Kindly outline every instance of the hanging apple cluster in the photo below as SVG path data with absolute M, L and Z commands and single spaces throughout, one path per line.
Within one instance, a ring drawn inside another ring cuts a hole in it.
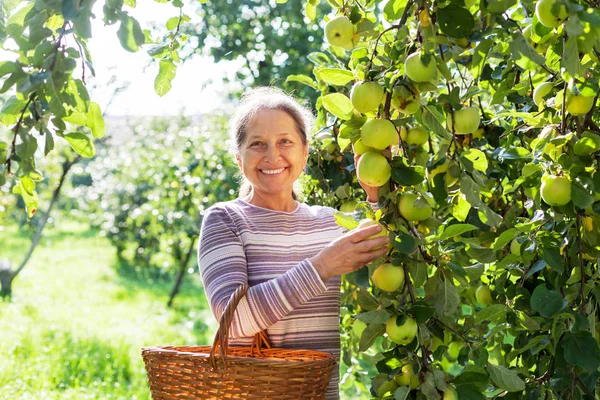
M 370 395 L 380 398 L 460 399 L 511 398 L 596 398 L 600 352 L 598 342 L 600 229 L 599 116 L 595 111 L 598 100 L 600 13 L 594 2 L 551 0 L 522 3 L 511 0 L 451 2 L 393 1 L 331 2 L 335 14 L 325 20 L 326 51 L 311 54 L 315 77 L 293 76 L 287 80 L 304 83 L 319 91 L 318 109 L 317 159 L 311 166 L 315 179 L 312 187 L 329 184 L 321 199 L 327 204 L 341 204 L 337 222 L 349 229 L 378 223 L 392 240 L 388 255 L 345 278 L 343 323 L 352 331 L 343 346 L 343 361 L 350 367 L 342 382 L 342 389 L 370 383 Z M 358 181 L 368 190 L 378 188 L 379 201 L 376 208 L 366 202 Z M 371 370 L 359 361 L 364 356 L 376 364 Z M 348 171 L 355 172 L 353 181 L 340 180 Z

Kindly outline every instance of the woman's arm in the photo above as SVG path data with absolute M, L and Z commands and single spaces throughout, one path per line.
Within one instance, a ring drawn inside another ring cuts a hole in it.
M 238 305 L 230 330 L 230 338 L 250 337 L 274 324 L 304 303 L 326 291 L 327 287 L 311 263 L 307 258 L 279 277 L 251 287 Z M 213 207 L 205 216 L 203 221 L 198 249 L 198 260 L 205 291 L 213 314 L 218 320 L 223 313 L 231 295 L 239 285 L 248 284 L 247 263 L 242 243 L 237 233 L 233 222 L 225 210 Z

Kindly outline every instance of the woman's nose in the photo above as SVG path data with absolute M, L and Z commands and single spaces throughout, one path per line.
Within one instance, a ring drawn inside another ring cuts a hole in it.
M 265 156 L 266 160 L 272 162 L 276 162 L 278 159 L 280 155 L 279 149 L 275 146 L 268 146 Z

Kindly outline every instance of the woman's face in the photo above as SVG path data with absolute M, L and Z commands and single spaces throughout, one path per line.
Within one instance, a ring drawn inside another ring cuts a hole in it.
M 236 158 L 239 165 L 244 175 L 251 183 L 255 192 L 265 195 L 272 195 L 292 194 L 293 184 L 300 175 L 306 165 L 308 154 L 308 146 L 303 144 L 301 136 L 297 131 L 295 121 L 286 111 L 265 109 L 260 111 L 250 120 L 246 129 L 247 136 L 241 146 L 240 151 Z

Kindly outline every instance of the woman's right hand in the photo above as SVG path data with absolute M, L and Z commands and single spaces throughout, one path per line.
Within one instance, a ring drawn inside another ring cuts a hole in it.
M 324 282 L 335 276 L 345 274 L 356 270 L 387 253 L 389 241 L 389 237 L 379 237 L 371 239 L 367 238 L 380 232 L 383 228 L 379 225 L 373 225 L 365 228 L 352 230 L 329 244 L 310 260 Z

